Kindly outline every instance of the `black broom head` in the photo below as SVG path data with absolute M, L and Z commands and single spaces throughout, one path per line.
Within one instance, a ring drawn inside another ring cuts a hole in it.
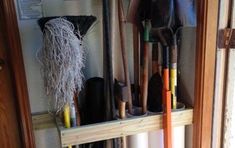
M 75 29 L 75 30 L 79 30 L 81 35 L 84 36 L 87 32 L 91 26 L 96 20 L 96 17 L 94 16 L 55 16 L 51 17 L 44 17 L 39 19 L 38 22 L 39 25 L 42 31 L 43 31 L 46 23 L 47 22 L 52 19 L 58 18 L 61 17 L 69 21 L 74 25 Z

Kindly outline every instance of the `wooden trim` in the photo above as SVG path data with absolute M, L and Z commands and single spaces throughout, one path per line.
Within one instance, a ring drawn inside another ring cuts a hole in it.
M 145 132 L 158 130 L 163 128 L 162 121 L 162 116 L 163 115 L 159 114 L 158 115 L 154 115 L 142 117 L 136 117 L 120 120 L 111 121 L 100 123 L 93 124 L 82 126 L 75 128 L 65 129 L 61 121 L 57 119 L 57 124 L 60 135 L 62 147 L 65 147 L 69 145 L 74 145 L 93 142 L 126 136 L 134 135 L 136 134 Z M 172 126 L 175 127 L 188 125 L 192 124 L 193 118 L 193 109 L 186 109 L 182 111 L 172 112 Z
M 10 63 L 12 64 L 10 65 L 12 72 L 12 77 L 14 84 L 16 103 L 18 114 L 19 121 L 21 129 L 21 133 L 22 147 L 27 148 L 34 148 L 35 146 L 33 130 L 31 115 L 30 105 L 29 102 L 27 85 L 26 81 L 25 70 L 24 66 L 21 46 L 20 37 L 19 33 L 17 20 L 14 3 L 14 0 L 1 0 L 0 3 L 1 8 L 1 12 L 3 12 L 5 32 L 7 45 L 9 49 Z
M 41 114 L 36 114 L 32 115 L 33 129 L 35 130 L 39 130 L 51 128 L 55 128 L 56 126 L 55 121 L 53 116 L 47 113 L 39 113 Z
M 197 9 L 197 38 L 196 59 L 195 92 L 194 119 L 193 142 L 193 148 L 211 148 L 212 123 L 212 114 L 214 87 L 215 60 L 216 50 L 217 21 L 218 19 L 218 8 L 219 0 L 199 0 L 197 3 L 198 8 Z

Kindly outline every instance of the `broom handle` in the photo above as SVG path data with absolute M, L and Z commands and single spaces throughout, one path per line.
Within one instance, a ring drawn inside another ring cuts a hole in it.
M 124 29 L 126 22 L 125 18 L 124 17 L 123 5 L 122 0 L 118 0 L 118 9 L 119 25 L 120 37 L 121 47 L 123 63 L 124 73 L 125 82 L 125 86 L 127 86 L 128 92 L 127 90 L 128 95 L 127 93 L 128 101 L 128 110 L 131 115 L 132 113 L 132 99 L 131 90 L 130 79 L 128 67 L 128 63 L 127 56 L 125 48 L 126 43 L 125 42 L 125 33 Z

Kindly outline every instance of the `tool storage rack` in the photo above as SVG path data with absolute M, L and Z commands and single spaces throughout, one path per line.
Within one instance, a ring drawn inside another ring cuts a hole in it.
M 48 114 L 33 115 L 33 121 L 34 129 L 36 130 L 53 127 L 56 125 L 60 138 L 61 146 L 64 147 L 71 145 L 75 145 L 105 140 L 126 136 L 134 135 L 139 133 L 153 131 L 158 130 L 163 128 L 162 121 L 162 114 L 160 113 L 158 114 L 138 117 L 138 116 L 130 118 L 99 123 L 70 128 L 65 128 L 60 118 L 53 118 Z M 188 108 L 178 111 L 172 111 L 172 125 L 173 127 L 189 125 L 193 123 L 193 108 Z

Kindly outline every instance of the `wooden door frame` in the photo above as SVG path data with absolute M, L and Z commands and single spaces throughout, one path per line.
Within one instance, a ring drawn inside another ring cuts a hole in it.
M 197 5 L 197 28 L 196 61 L 195 84 L 195 90 L 194 117 L 193 140 L 193 148 L 211 148 L 212 130 L 212 122 L 213 106 L 215 74 L 216 51 L 218 23 L 219 0 L 198 0 Z
M 217 25 L 218 15 L 218 10 L 219 0 L 197 0 L 197 35 L 196 60 L 195 93 L 194 116 L 193 144 L 193 148 L 210 148 L 211 146 L 212 113 L 214 88 L 214 81 L 216 46 Z M 1 0 L 0 5 L 3 12 L 5 21 L 6 39 L 8 43 L 11 60 L 12 69 L 13 73 L 13 79 L 15 83 L 15 89 L 18 109 L 19 111 L 19 118 L 21 121 L 22 140 L 25 148 L 35 148 L 34 140 L 30 109 L 26 81 L 25 71 L 23 61 L 22 52 L 19 33 L 14 3 L 14 0 Z
M 0 3 L 0 13 L 4 13 L 2 14 L 4 22 L 3 24 L 4 26 L 5 33 L 4 33 L 6 38 L 5 41 L 6 41 L 10 59 L 10 63 L 11 75 L 14 88 L 14 94 L 16 101 L 16 109 L 18 114 L 17 115 L 19 121 L 20 127 L 20 133 L 22 145 L 22 147 L 27 148 L 35 148 L 34 136 L 33 131 L 31 112 L 30 108 L 26 78 L 24 65 L 23 60 L 21 45 L 20 37 L 19 32 L 17 20 L 14 3 L 14 0 L 1 0 Z

